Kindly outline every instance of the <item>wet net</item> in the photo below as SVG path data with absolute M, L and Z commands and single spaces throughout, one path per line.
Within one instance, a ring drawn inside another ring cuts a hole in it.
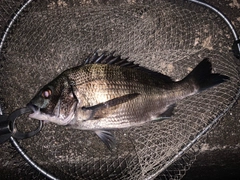
M 55 77 L 65 69 L 79 65 L 87 56 L 95 51 L 114 51 L 123 57 L 127 57 L 140 65 L 167 75 L 176 80 L 182 79 L 205 57 L 209 58 L 213 65 L 213 72 L 230 76 L 230 81 L 196 95 L 187 98 L 178 102 L 172 118 L 159 122 L 149 123 L 139 127 L 112 131 L 116 138 L 117 143 L 115 151 L 110 152 L 93 132 L 76 130 L 48 123 L 39 134 L 31 138 L 19 141 L 20 145 L 33 161 L 49 173 L 61 179 L 181 179 L 194 160 L 198 152 L 198 148 L 195 144 L 205 133 L 209 131 L 232 106 L 239 95 L 239 71 L 237 61 L 230 50 L 233 41 L 228 27 L 215 13 L 203 7 L 187 1 L 140 1 L 136 0 L 118 1 L 99 0 L 101 1 L 87 0 L 78 1 L 72 0 L 37 0 L 28 4 L 19 15 L 10 29 L 4 42 L 1 54 L 0 98 L 4 112 L 9 113 L 18 108 L 25 106 L 40 88 Z M 6 26 L 23 3 L 6 0 L 2 0 L 0 4 L 0 10 L 1 32 L 6 31 Z M 22 177 L 28 165 L 17 166 L 17 160 L 13 163 L 9 155 L 0 162 L 5 169 L 2 176 L 15 177 L 21 172 Z M 38 123 L 23 116 L 18 122 L 19 129 L 29 130 Z M 30 169 L 24 176 L 39 179 L 44 177 Z M 9 175 L 9 164 L 18 169 Z M 6 155 L 8 145 L 4 145 L 0 150 Z

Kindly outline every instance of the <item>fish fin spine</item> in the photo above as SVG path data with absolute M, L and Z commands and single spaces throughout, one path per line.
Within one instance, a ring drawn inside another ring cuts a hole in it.
M 97 135 L 103 142 L 110 151 L 113 151 L 111 150 L 115 147 L 116 141 L 114 135 L 110 132 L 106 130 L 96 130 L 95 132 Z
M 139 68 L 139 65 L 134 63 L 133 61 L 128 61 L 128 58 L 124 58 L 122 59 L 120 55 L 116 56 L 114 56 L 115 51 L 108 53 L 105 51 L 100 55 L 99 56 L 97 51 L 95 51 L 93 55 L 88 57 L 84 62 L 83 64 L 104 64 L 115 65 L 123 67 L 134 68 Z

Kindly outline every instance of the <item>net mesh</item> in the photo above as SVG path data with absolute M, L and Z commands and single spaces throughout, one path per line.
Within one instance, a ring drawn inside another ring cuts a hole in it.
M 55 1 L 41 0 L 31 2 L 23 11 L 17 19 L 7 36 L 1 56 L 0 97 L 5 103 L 4 112 L 9 113 L 15 109 L 25 106 L 40 88 L 64 70 L 78 65 L 91 53 L 97 49 L 100 52 L 105 50 L 110 51 L 116 50 L 116 54 L 126 57 L 147 68 L 158 71 L 171 77 L 175 80 L 179 80 L 186 76 L 203 58 L 208 57 L 213 65 L 213 71 L 230 77 L 230 81 L 196 95 L 187 98 L 177 103 L 173 118 L 164 121 L 145 124 L 144 126 L 112 131 L 117 141 L 117 147 L 113 152 L 109 151 L 93 132 L 75 130 L 49 123 L 45 125 L 42 131 L 37 136 L 19 142 L 33 160 L 50 173 L 62 179 L 149 179 L 153 178 L 162 179 L 181 179 L 195 158 L 199 148 L 185 148 L 207 128 L 217 123 L 219 118 L 230 108 L 238 96 L 239 86 L 239 73 L 236 60 L 229 50 L 232 42 L 231 34 L 229 30 L 217 15 L 202 7 L 185 1 L 139 1 L 135 0 L 121 1 L 89 1 L 59 0 Z M 0 2 L 0 9 L 5 11 L 0 15 L 2 24 L 6 25 L 12 14 L 20 4 L 7 0 Z M 18 120 L 19 129 L 29 130 L 38 123 L 26 117 Z M 0 26 L 2 32 L 5 26 Z

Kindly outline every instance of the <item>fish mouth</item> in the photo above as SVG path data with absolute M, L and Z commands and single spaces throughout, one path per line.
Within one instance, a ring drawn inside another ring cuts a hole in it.
M 40 108 L 35 105 L 31 103 L 28 103 L 27 106 L 27 108 L 31 109 L 33 112 L 34 114 L 35 112 L 40 110 Z
M 65 117 L 61 117 L 59 114 L 59 113 L 51 115 L 52 114 L 48 114 L 41 111 L 41 110 L 42 109 L 35 105 L 30 102 L 30 103 L 27 104 L 27 107 L 33 111 L 33 113 L 28 115 L 30 116 L 28 117 L 35 119 L 44 121 L 48 122 L 52 122 L 59 125 L 67 125 L 71 123 L 74 120 L 77 103 L 74 103 L 72 107 L 69 112 L 71 112 Z

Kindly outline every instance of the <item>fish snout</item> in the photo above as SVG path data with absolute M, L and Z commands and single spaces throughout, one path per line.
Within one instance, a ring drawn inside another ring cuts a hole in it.
M 34 112 L 38 111 L 39 109 L 39 107 L 30 102 L 31 103 L 26 104 L 28 105 L 26 106 Z

